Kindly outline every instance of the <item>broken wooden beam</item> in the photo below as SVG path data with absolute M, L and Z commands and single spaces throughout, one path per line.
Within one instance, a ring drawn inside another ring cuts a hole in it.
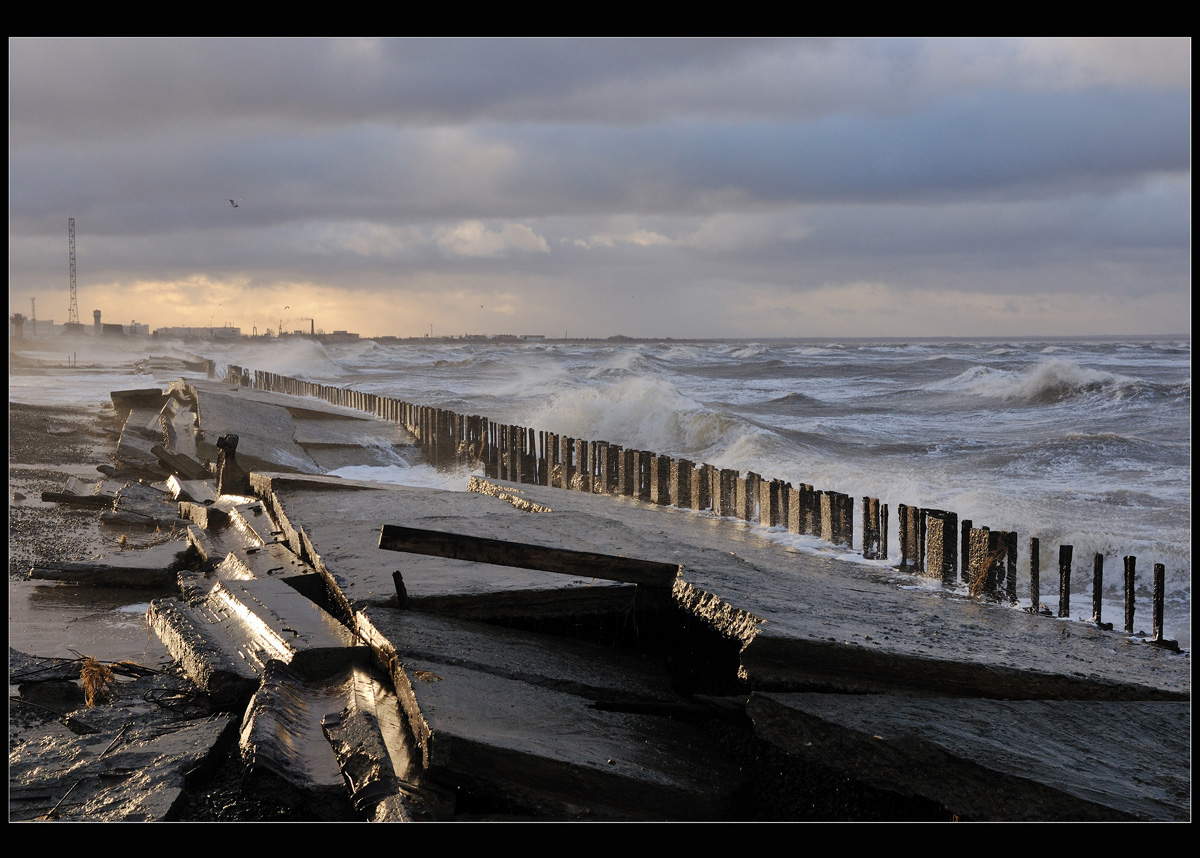
M 391 525 L 383 525 L 379 543 L 381 549 L 538 570 L 669 588 L 682 569 L 678 565 L 618 556 L 477 537 L 447 532 Z
M 34 565 L 29 572 L 30 579 L 59 581 L 99 586 L 159 588 L 176 584 L 176 573 L 166 568 L 149 568 L 145 566 L 87 562 L 69 562 L 59 561 Z

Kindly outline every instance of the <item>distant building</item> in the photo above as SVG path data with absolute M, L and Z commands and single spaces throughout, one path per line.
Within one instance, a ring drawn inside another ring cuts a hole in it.
M 225 326 L 223 327 L 167 327 L 155 329 L 154 337 L 161 339 L 167 339 L 218 340 L 222 341 L 239 339 L 241 335 L 240 327 Z
M 318 339 L 323 342 L 328 343 L 349 342 L 356 341 L 361 337 L 358 333 L 341 330 L 336 330 L 331 333 L 318 334 Z

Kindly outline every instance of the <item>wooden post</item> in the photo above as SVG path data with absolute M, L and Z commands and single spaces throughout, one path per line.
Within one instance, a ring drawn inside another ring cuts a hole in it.
M 699 511 L 711 509 L 712 505 L 711 491 L 712 471 L 712 466 L 706 463 L 701 463 L 691 474 L 691 489 L 692 509 Z
M 610 476 L 611 467 L 613 463 L 611 458 L 612 448 L 606 441 L 595 442 L 595 458 L 597 462 L 597 469 L 599 476 L 594 485 L 594 492 L 604 494 L 610 493 L 612 489 L 612 480 Z
M 1015 530 L 1005 533 L 1006 547 L 1006 596 L 1011 604 L 1016 604 L 1018 600 L 1017 579 L 1017 542 L 1018 536 Z
M 1059 558 L 1059 572 L 1060 584 L 1058 616 L 1062 618 L 1069 617 L 1071 563 L 1073 550 L 1073 546 L 1067 545 L 1060 545 Z
M 828 491 L 823 491 L 819 495 L 821 522 L 821 539 L 827 542 L 834 543 L 836 536 L 836 518 L 833 503 L 832 493 Z
M 695 472 L 694 463 L 686 459 L 671 459 L 669 465 L 669 501 L 672 505 L 683 508 L 690 508 L 692 504 L 691 492 L 692 488 L 692 476 Z
M 718 498 L 714 498 L 714 507 L 718 499 L 720 505 L 718 513 L 721 517 L 734 517 L 736 513 L 736 483 L 738 479 L 738 472 L 731 469 L 722 468 L 719 472 L 719 478 L 720 490 Z
M 1105 624 L 1102 620 L 1102 589 L 1104 558 L 1103 553 L 1095 553 L 1094 560 L 1092 590 L 1092 622 L 1102 629 L 1112 629 L 1112 624 Z
M 1153 642 L 1164 642 L 1164 608 L 1165 586 L 1165 565 L 1157 562 L 1153 567 Z
M 648 502 L 652 500 L 652 489 L 651 480 L 654 455 L 648 451 L 638 451 L 638 486 L 637 495 L 640 500 Z
M 1030 597 L 1031 601 L 1030 612 L 1036 615 L 1040 613 L 1040 539 L 1031 536 L 1029 549 L 1030 555 L 1029 565 L 1030 575 Z
M 840 517 L 839 525 L 841 544 L 850 549 L 853 545 L 854 519 L 853 500 L 852 496 L 840 492 L 837 497 Z
M 967 581 L 973 595 L 992 595 L 994 588 L 994 567 L 992 553 L 993 544 L 990 529 L 985 528 L 972 528 L 968 536 L 968 576 Z
M 944 584 L 954 584 L 956 575 L 952 561 L 957 543 L 957 529 L 950 517 L 942 510 L 926 510 L 926 546 L 927 566 L 925 572 L 927 577 L 940 579 Z
M 960 563 L 961 575 L 961 580 L 969 585 L 970 581 L 969 559 L 970 545 L 970 534 L 973 528 L 973 521 L 969 519 L 964 519 L 961 524 L 961 559 Z
M 671 505 L 670 489 L 671 467 L 672 461 L 670 456 L 653 456 L 651 460 L 650 487 L 650 500 L 657 505 Z
M 617 481 L 617 493 L 623 496 L 630 497 L 635 495 L 635 483 L 636 457 L 637 451 L 630 449 L 621 449 L 617 461 L 618 472 Z
M 915 552 L 916 558 L 917 572 L 922 575 L 926 573 L 926 549 L 927 517 L 926 510 L 922 509 L 917 509 L 915 532 L 916 547 Z
M 823 493 L 817 491 L 812 486 L 808 486 L 809 504 L 810 515 L 809 518 L 809 535 L 820 537 L 824 537 L 823 505 L 822 501 Z
M 861 507 L 862 553 L 863 559 L 875 559 L 875 553 L 872 536 L 873 530 L 872 521 L 871 498 L 867 496 L 863 496 L 861 500 Z
M 573 439 L 573 459 L 572 464 L 573 468 L 570 478 L 568 488 L 580 491 L 590 492 L 590 488 L 588 456 L 588 441 L 581 439 Z
M 1126 556 L 1123 558 L 1124 566 L 1125 612 L 1125 632 L 1132 635 L 1134 631 L 1135 596 L 1135 578 L 1136 556 Z
M 880 550 L 879 559 L 888 560 L 888 539 L 889 511 L 888 504 L 881 504 L 880 509 Z M 954 534 L 951 534 L 951 538 L 954 539 Z

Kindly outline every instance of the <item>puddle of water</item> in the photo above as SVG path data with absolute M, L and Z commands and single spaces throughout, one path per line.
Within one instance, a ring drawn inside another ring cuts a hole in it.
M 103 588 L 30 581 L 9 580 L 9 645 L 15 649 L 35 656 L 69 658 L 90 656 L 102 661 L 130 661 L 154 668 L 170 661 L 170 655 L 146 622 L 145 615 L 152 599 L 175 595 L 173 588 L 161 591 Z

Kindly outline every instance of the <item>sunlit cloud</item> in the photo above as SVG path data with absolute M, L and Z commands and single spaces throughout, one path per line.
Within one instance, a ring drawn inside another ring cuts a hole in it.
M 523 224 L 515 223 L 505 223 L 498 229 L 491 229 L 479 221 L 466 221 L 439 231 L 436 240 L 437 245 L 453 256 L 484 258 L 500 257 L 520 253 L 550 253 L 550 248 L 545 239 Z

